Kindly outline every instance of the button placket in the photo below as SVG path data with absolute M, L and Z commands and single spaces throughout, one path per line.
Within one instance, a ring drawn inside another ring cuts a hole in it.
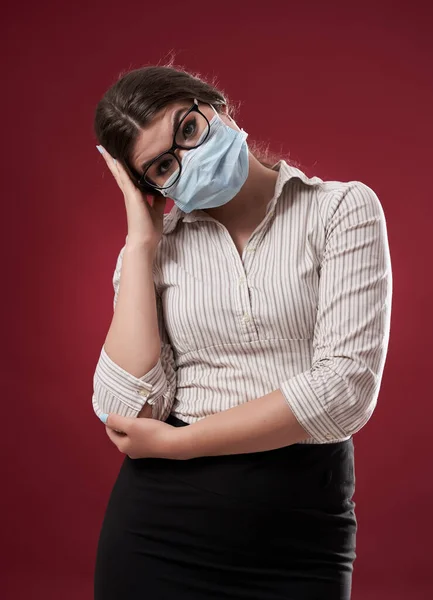
M 152 390 L 147 387 L 140 387 L 137 391 L 137 395 L 138 395 L 146 399 L 150 396 Z
M 248 265 L 251 260 L 245 260 L 245 251 L 248 250 L 248 259 L 253 257 L 256 250 L 256 245 L 250 247 L 246 246 L 241 257 L 230 234 L 224 225 L 217 223 L 218 227 L 223 231 L 231 252 L 232 263 L 237 275 L 237 287 L 236 292 L 238 304 L 240 327 L 246 341 L 251 341 L 258 338 L 258 333 L 252 317 L 252 309 L 250 296 L 247 283 L 248 272 L 249 268 Z
M 240 303 L 242 311 L 242 322 L 247 326 L 252 320 L 252 309 L 250 297 L 246 279 L 244 276 L 243 282 L 239 284 L 238 289 L 240 296 Z
M 245 268 L 242 265 L 242 270 L 243 274 L 238 277 L 238 281 L 237 292 L 239 300 L 239 304 L 241 312 L 241 324 L 243 329 L 248 329 L 251 333 L 255 333 L 255 328 L 252 319 L 252 309 L 250 296 L 248 286 L 247 276 Z

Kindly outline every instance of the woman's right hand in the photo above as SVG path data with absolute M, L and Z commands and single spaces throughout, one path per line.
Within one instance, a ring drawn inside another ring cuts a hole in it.
M 162 236 L 163 228 L 163 218 L 166 201 L 166 197 L 162 196 L 157 196 L 153 197 L 153 203 L 150 205 L 145 195 L 135 185 L 124 168 L 119 162 L 114 160 L 104 147 L 98 146 L 103 150 L 102 155 L 123 194 L 126 208 L 128 230 L 127 243 L 137 243 L 146 246 L 154 253 Z

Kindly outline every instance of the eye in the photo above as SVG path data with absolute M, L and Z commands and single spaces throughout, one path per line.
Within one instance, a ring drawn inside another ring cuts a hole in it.
M 194 136 L 196 132 L 197 128 L 197 125 L 196 120 L 193 116 L 193 118 L 187 120 L 187 122 L 183 125 L 182 130 L 182 134 L 185 140 L 186 139 L 187 139 Z
M 158 176 L 161 176 L 165 175 L 170 168 L 173 160 L 168 158 L 163 160 L 158 164 L 157 168 L 157 172 Z

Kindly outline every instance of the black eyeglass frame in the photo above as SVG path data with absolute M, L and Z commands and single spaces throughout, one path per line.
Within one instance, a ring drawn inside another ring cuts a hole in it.
M 179 122 L 174 133 L 173 139 L 173 143 L 170 149 L 162 152 L 152 160 L 138 180 L 138 184 L 141 186 L 149 186 L 157 190 L 168 189 L 176 183 L 180 177 L 182 170 L 182 166 L 181 162 L 174 152 L 177 148 L 189 150 L 199 147 L 205 142 L 209 135 L 210 131 L 210 124 L 207 118 L 199 108 L 197 99 L 194 99 L 193 105 L 191 107 Z M 200 143 L 194 146 L 190 146 L 186 147 L 176 143 L 175 140 L 178 132 L 184 121 L 192 112 L 198 112 L 204 117 L 207 123 L 207 133 Z M 145 177 L 148 171 L 155 162 L 164 155 L 171 154 L 177 162 L 179 166 L 179 171 L 175 180 L 168 186 L 160 186 L 150 183 Z

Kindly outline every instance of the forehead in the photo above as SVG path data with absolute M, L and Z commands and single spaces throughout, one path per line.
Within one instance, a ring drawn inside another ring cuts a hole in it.
M 132 164 L 135 169 L 140 173 L 143 163 L 153 159 L 159 154 L 170 147 L 173 141 L 173 118 L 176 112 L 180 108 L 185 109 L 189 107 L 191 103 L 190 101 L 178 101 L 168 105 L 156 113 L 146 127 L 142 127 L 135 143 L 131 158 Z

